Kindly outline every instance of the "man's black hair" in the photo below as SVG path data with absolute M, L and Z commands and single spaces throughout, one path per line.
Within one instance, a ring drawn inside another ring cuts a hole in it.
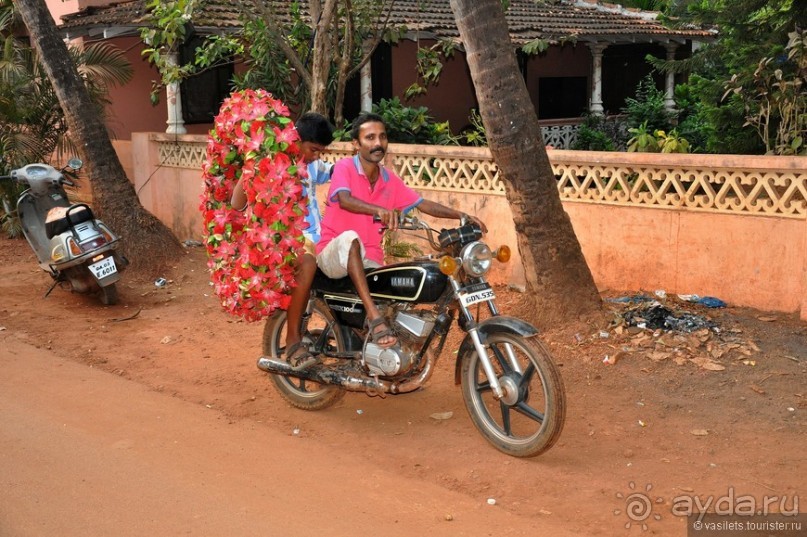
M 378 122 L 382 124 L 386 127 L 386 124 L 382 116 L 377 114 L 368 112 L 364 112 L 357 117 L 353 122 L 351 128 L 351 140 L 358 140 L 359 138 L 360 127 L 365 123 L 372 122 Z
M 296 121 L 295 126 L 302 142 L 312 142 L 324 146 L 328 146 L 333 140 L 334 127 L 325 116 L 314 112 L 309 112 L 304 114 Z

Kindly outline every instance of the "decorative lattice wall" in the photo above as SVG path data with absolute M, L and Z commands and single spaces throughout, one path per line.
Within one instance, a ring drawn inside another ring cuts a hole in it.
M 562 201 L 576 202 L 795 218 L 807 219 L 807 157 L 753 157 L 710 155 L 661 155 L 570 151 L 550 151 L 550 158 Z M 421 190 L 432 190 L 503 196 L 504 188 L 498 169 L 486 148 L 418 146 L 391 144 L 387 161 L 411 187 Z M 164 167 L 201 168 L 206 146 L 202 141 L 179 141 L 158 140 L 160 162 Z M 333 162 L 352 153 L 348 143 L 336 143 L 324 158 Z

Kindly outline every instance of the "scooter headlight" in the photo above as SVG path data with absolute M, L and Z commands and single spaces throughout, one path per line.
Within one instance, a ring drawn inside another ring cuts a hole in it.
M 478 277 L 483 275 L 489 271 L 492 263 L 493 255 L 489 247 L 485 244 L 479 241 L 475 241 L 466 245 L 462 250 L 460 255 L 463 268 L 467 274 L 474 277 Z

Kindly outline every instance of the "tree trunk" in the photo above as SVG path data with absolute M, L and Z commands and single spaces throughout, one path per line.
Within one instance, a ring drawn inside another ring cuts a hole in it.
M 121 252 L 128 257 L 134 269 L 159 270 L 178 258 L 183 251 L 179 242 L 169 229 L 142 207 L 131 183 L 127 178 L 111 142 L 105 126 L 95 107 L 58 31 L 44 0 L 15 0 L 15 4 L 28 30 L 30 37 L 53 87 L 65 116 L 71 137 L 75 140 L 81 157 L 86 162 L 95 208 L 104 221 L 122 238 Z
M 534 108 L 519 70 L 500 0 L 451 0 L 451 5 L 465 50 L 491 152 L 504 178 L 507 198 L 512 210 L 527 282 L 527 291 L 535 300 L 535 323 L 546 326 L 600 310 L 601 300 L 568 216 L 563 209 Z
M 334 38 L 332 34 L 333 30 L 332 26 L 337 12 L 338 0 L 326 0 L 322 7 L 322 11 L 318 19 L 311 22 L 315 32 L 312 48 L 313 53 L 311 73 L 312 77 L 312 85 L 310 89 L 311 97 L 311 111 L 321 113 L 327 117 L 329 113 L 327 102 L 327 88 L 331 63 L 333 42 Z

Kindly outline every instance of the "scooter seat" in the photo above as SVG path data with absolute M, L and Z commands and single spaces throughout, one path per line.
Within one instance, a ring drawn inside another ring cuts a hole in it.
M 49 210 L 46 217 L 45 226 L 46 237 L 50 239 L 68 230 L 74 226 L 83 222 L 94 220 L 94 216 L 88 205 L 84 204 L 75 204 L 68 207 L 55 207 Z

